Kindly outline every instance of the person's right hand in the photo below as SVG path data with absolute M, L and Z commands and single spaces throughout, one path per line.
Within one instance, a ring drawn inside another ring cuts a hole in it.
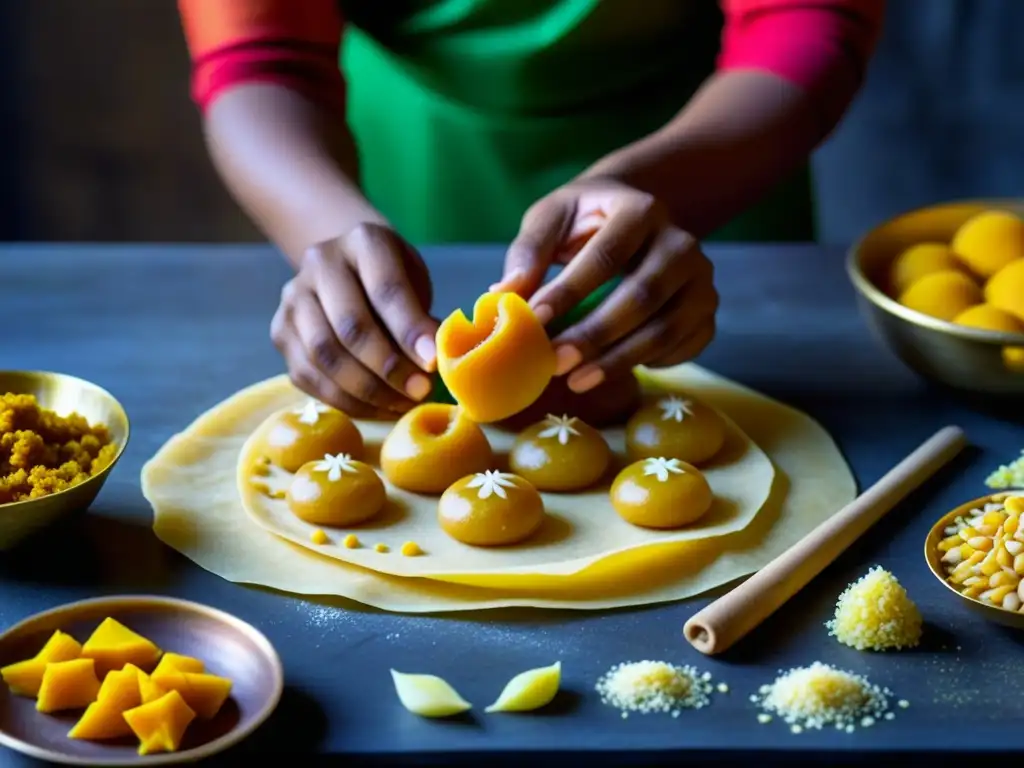
M 271 339 L 284 357 L 292 382 L 307 394 L 356 418 L 394 418 L 426 397 L 433 387 L 427 374 L 436 367 L 434 338 L 438 323 L 428 313 L 432 297 L 429 276 L 420 256 L 397 234 L 381 224 L 363 224 L 341 237 L 308 249 L 294 278 L 284 286 L 279 307 L 271 323 Z

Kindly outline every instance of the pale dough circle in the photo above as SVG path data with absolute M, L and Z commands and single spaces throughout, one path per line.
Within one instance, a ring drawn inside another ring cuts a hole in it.
M 334 595 L 390 612 L 420 614 L 511 607 L 600 610 L 675 601 L 697 595 L 760 569 L 856 497 L 856 482 L 838 447 L 820 424 L 801 412 L 690 363 L 664 372 L 639 371 L 645 382 L 684 389 L 729 414 L 769 455 L 779 469 L 770 501 L 747 529 L 717 539 L 649 547 L 606 559 L 570 578 L 523 575 L 474 576 L 477 586 L 389 576 L 326 558 L 250 524 L 234 486 L 238 454 L 248 435 L 267 414 L 294 403 L 294 394 L 283 377 L 249 387 L 199 417 L 181 433 L 172 437 L 142 469 L 142 490 L 154 510 L 154 531 L 161 540 L 206 569 L 232 582 L 260 585 L 309 597 Z

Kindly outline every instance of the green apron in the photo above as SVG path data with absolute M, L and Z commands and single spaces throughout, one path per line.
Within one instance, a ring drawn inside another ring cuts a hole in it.
M 369 197 L 408 240 L 419 245 L 456 242 L 508 242 L 515 236 L 523 213 L 533 202 L 580 173 L 597 159 L 661 127 L 683 106 L 713 69 L 723 20 L 716 0 L 342 0 L 348 25 L 340 59 L 348 84 L 349 121 L 359 148 L 363 185 Z M 800 241 L 814 239 L 810 176 L 805 169 L 715 235 L 718 240 Z

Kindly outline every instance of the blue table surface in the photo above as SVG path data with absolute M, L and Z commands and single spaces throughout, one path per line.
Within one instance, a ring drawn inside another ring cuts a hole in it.
M 517 610 L 431 617 L 392 615 L 350 604 L 328 605 L 223 581 L 162 545 L 150 532 L 151 512 L 139 489 L 139 469 L 164 441 L 206 409 L 242 387 L 284 370 L 266 332 L 289 269 L 268 246 L 175 246 L 2 246 L 0 259 L 0 368 L 62 370 L 97 382 L 120 397 L 133 420 L 133 437 L 126 454 L 89 514 L 0 558 L 0 626 L 58 604 L 99 594 L 160 593 L 199 601 L 234 613 L 264 631 L 283 657 L 288 687 L 276 715 L 231 757 L 236 758 L 287 749 L 357 758 L 495 761 L 556 754 L 637 765 L 643 759 L 759 752 L 789 762 L 812 754 L 837 759 L 907 750 L 934 750 L 949 757 L 965 751 L 1024 750 L 1024 635 L 986 622 L 963 609 L 928 572 L 921 553 L 924 536 L 938 515 L 982 493 L 985 474 L 1024 449 L 1024 431 L 917 379 L 871 337 L 857 314 L 839 251 L 806 246 L 723 246 L 710 249 L 722 298 L 717 340 L 698 363 L 802 409 L 823 422 L 847 456 L 862 487 L 871 483 L 942 425 L 960 424 L 973 446 L 946 471 L 906 500 L 760 628 L 722 657 L 704 658 L 681 639 L 682 623 L 709 599 L 603 613 Z M 793 735 L 782 722 L 760 725 L 748 696 L 782 670 L 819 660 L 861 673 L 912 703 L 893 720 L 849 735 L 830 730 Z M 823 628 L 840 590 L 875 563 L 894 571 L 920 606 L 928 625 L 923 648 L 884 656 L 840 647 Z M 564 692 L 548 716 L 483 716 L 452 722 L 420 720 L 399 707 L 388 676 L 388 668 L 441 674 L 473 702 L 488 703 L 514 674 L 558 659 L 564 663 Z M 731 686 L 710 707 L 678 717 L 634 716 L 625 721 L 592 692 L 596 679 L 616 662 L 656 658 L 699 666 Z M 468 304 L 499 274 L 500 248 L 464 246 L 425 251 L 434 278 L 437 314 Z M 0 751 L 0 764 L 19 766 L 37 763 Z

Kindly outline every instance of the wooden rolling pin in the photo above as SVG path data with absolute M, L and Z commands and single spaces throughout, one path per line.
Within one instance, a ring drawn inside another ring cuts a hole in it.
M 949 425 L 936 433 L 854 500 L 737 587 L 691 617 L 684 626 L 684 636 L 698 651 L 710 655 L 721 653 L 758 626 L 808 583 L 901 500 L 934 474 L 962 450 L 966 442 L 962 429 Z

